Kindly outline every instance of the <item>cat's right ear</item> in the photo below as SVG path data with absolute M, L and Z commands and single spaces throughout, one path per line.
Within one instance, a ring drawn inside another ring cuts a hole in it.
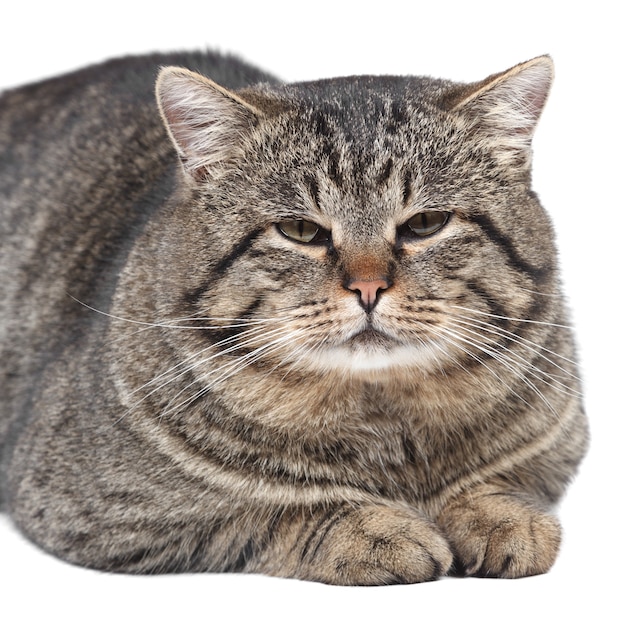
M 258 110 L 231 92 L 203 76 L 183 68 L 165 67 L 160 71 L 156 84 L 156 95 L 159 108 L 169 134 L 177 150 L 186 173 L 196 180 L 201 181 L 241 153 L 241 142 L 256 124 L 261 114 Z

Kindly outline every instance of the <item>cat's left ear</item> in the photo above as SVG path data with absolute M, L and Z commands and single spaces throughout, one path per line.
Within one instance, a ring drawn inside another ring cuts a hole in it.
M 156 85 L 157 102 L 168 132 L 178 152 L 185 171 L 193 178 L 200 181 L 206 178 L 240 154 L 242 141 L 252 130 L 262 115 L 257 109 L 234 93 L 198 74 L 183 68 L 165 67 L 159 74 Z
M 452 111 L 459 112 L 488 140 L 502 160 L 513 161 L 527 165 L 529 161 L 531 142 L 537 122 L 545 104 L 552 82 L 554 73 L 553 62 L 549 56 L 541 56 L 516 66 L 502 73 L 490 77 L 479 83 L 470 85 L 455 96 Z

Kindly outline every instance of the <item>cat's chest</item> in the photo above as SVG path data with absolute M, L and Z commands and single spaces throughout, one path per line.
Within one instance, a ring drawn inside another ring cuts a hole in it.
M 414 403 L 414 393 L 398 394 L 397 390 L 386 386 L 339 378 L 335 376 L 315 377 L 297 376 L 255 376 L 253 372 L 246 372 L 237 380 L 229 380 L 219 392 L 221 401 L 226 403 L 233 412 L 251 420 L 293 433 L 298 432 L 306 440 L 318 433 L 360 430 L 363 425 L 367 428 L 381 429 L 409 421 L 413 421 L 421 409 Z

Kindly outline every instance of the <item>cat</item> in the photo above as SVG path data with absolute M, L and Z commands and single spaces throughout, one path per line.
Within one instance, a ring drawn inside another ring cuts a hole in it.
M 4 93 L 0 99 L 1 321 L 1 465 L 3 506 L 23 533 L 47 551 L 75 564 L 119 573 L 251 572 L 344 585 L 370 585 L 429 581 L 447 574 L 515 578 L 547 572 L 557 557 L 561 531 L 553 510 L 575 473 L 589 441 L 573 338 L 561 291 L 552 225 L 531 188 L 531 140 L 553 79 L 552 59 L 541 56 L 471 85 L 423 77 L 360 76 L 287 84 L 233 57 L 207 53 L 126 57 Z

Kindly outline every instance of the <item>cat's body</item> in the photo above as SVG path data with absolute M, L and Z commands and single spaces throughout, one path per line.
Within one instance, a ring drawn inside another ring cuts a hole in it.
M 552 65 L 544 57 L 471 87 L 423 78 L 352 78 L 286 86 L 237 61 L 209 55 L 126 59 L 5 94 L 0 101 L 1 321 L 1 386 L 2 496 L 17 525 L 44 548 L 76 563 L 120 572 L 250 571 L 350 584 L 422 581 L 446 573 L 455 557 L 459 572 L 516 577 L 546 571 L 557 555 L 559 524 L 548 512 L 573 475 L 586 446 L 586 424 L 580 401 L 571 337 L 561 299 L 551 225 L 530 188 L 529 140 L 549 87 Z M 164 70 L 157 87 L 162 121 L 152 92 L 157 65 L 182 65 L 198 70 L 230 90 L 264 81 L 264 86 L 233 94 L 184 70 Z

